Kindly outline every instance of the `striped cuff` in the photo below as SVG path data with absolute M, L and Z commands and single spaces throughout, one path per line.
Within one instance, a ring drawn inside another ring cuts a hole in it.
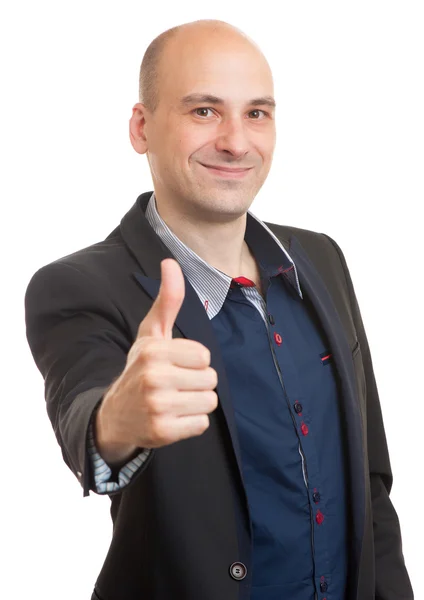
M 150 454 L 151 449 L 142 450 L 139 455 L 130 461 L 121 468 L 118 475 L 118 482 L 113 481 L 109 481 L 112 474 L 112 470 L 103 459 L 97 450 L 95 443 L 93 427 L 93 422 L 90 420 L 88 431 L 87 448 L 93 467 L 94 479 L 97 494 L 107 494 L 121 491 L 124 487 L 128 485 L 133 475 L 144 463 Z

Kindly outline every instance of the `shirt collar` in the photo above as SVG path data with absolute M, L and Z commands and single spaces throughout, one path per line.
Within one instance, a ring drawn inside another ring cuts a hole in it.
M 169 228 L 158 213 L 154 194 L 153 192 L 146 208 L 145 216 L 151 226 L 178 261 L 184 274 L 198 295 L 207 312 L 208 317 L 212 319 L 220 310 L 225 301 L 232 281 L 231 277 L 206 262 L 176 236 Z M 293 261 L 284 247 L 271 230 L 260 220 L 248 211 L 247 216 L 245 239 L 265 275 L 271 277 L 282 274 L 294 288 L 299 296 L 303 298 L 299 283 L 296 268 Z

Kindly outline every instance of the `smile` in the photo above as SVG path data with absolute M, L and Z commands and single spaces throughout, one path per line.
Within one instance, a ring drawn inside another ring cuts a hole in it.
M 218 176 L 226 178 L 239 179 L 245 176 L 253 167 L 245 168 L 233 168 L 229 167 L 219 166 L 206 165 L 202 163 L 198 163 L 204 167 L 212 174 L 218 175 Z

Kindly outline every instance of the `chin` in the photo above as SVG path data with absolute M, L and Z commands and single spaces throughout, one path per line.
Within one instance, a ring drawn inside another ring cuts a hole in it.
M 246 213 L 250 206 L 253 200 L 243 195 L 243 197 L 234 197 L 234 194 L 223 193 L 217 193 L 212 195 L 209 193 L 204 196 L 200 201 L 195 204 L 206 213 L 216 216 L 220 215 L 223 219 L 227 219 L 229 217 L 239 217 Z

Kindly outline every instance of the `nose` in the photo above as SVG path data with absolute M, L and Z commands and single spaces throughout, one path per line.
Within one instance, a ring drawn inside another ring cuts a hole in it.
M 235 158 L 243 157 L 249 150 L 249 142 L 246 130 L 241 119 L 235 118 L 230 119 L 225 119 L 219 124 L 216 141 L 216 149 L 221 152 L 225 152 L 230 154 Z

